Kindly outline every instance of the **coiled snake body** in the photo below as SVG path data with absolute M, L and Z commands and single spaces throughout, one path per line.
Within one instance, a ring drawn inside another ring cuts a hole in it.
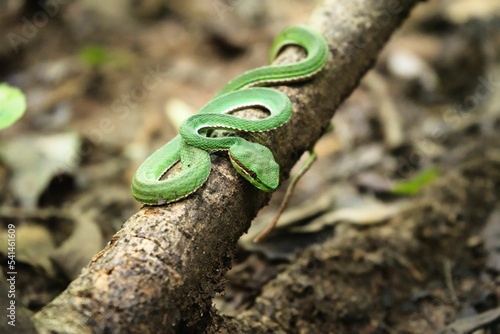
M 196 114 L 187 119 L 181 126 L 179 135 L 149 156 L 139 167 L 132 182 L 132 194 L 138 201 L 151 205 L 159 205 L 179 200 L 191 194 L 204 184 L 211 171 L 210 151 L 228 151 L 231 162 L 235 169 L 254 186 L 264 191 L 274 190 L 279 184 L 279 166 L 275 161 L 272 153 L 266 146 L 235 136 L 207 137 L 207 132 L 213 130 L 227 130 L 235 133 L 242 132 L 261 132 L 273 130 L 287 122 L 293 113 L 290 99 L 280 91 L 263 86 L 306 80 L 318 73 L 326 62 L 328 55 L 328 47 L 322 35 L 310 28 L 302 26 L 292 26 L 282 31 L 273 44 L 270 55 L 272 62 L 284 45 L 298 45 L 305 49 L 307 57 L 299 62 L 289 65 L 275 65 L 258 68 L 247 72 L 231 81 L 206 105 Z M 251 107 L 260 107 L 270 112 L 267 118 L 255 120 L 245 119 L 231 115 L 232 112 Z M 162 178 L 178 161 L 182 161 L 182 170 Z

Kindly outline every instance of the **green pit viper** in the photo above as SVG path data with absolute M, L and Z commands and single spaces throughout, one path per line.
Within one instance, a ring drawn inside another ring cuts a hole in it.
M 275 65 L 258 68 L 247 72 L 229 82 L 217 95 L 196 114 L 190 117 L 181 125 L 179 135 L 149 156 L 139 167 L 132 181 L 132 194 L 138 201 L 150 205 L 160 205 L 180 200 L 193 193 L 205 183 L 211 171 L 210 151 L 227 151 L 232 164 L 237 171 L 254 186 L 264 191 L 274 190 L 279 184 L 279 166 L 268 148 L 260 144 L 235 136 L 208 137 L 207 132 L 214 130 L 223 130 L 235 133 L 242 132 L 261 132 L 273 130 L 287 122 L 293 113 L 290 99 L 280 91 L 262 86 L 283 84 L 305 80 L 314 76 L 323 68 L 328 56 L 328 47 L 324 37 L 313 29 L 303 26 L 292 26 L 283 30 L 275 40 L 270 53 L 271 62 L 275 59 L 282 48 L 287 45 L 297 45 L 305 49 L 307 55 L 305 59 L 290 65 Z M 270 116 L 256 120 L 244 119 L 231 115 L 232 112 L 251 107 L 258 107 L 268 111 Z M 172 175 L 165 175 L 179 160 L 182 164 L 182 169 Z

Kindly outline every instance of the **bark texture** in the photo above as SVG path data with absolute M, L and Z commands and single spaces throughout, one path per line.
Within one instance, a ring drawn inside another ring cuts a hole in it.
M 270 195 L 258 191 L 238 175 L 224 156 L 213 156 L 212 175 L 202 188 L 184 201 L 161 207 L 145 207 L 126 221 L 104 250 L 100 252 L 64 292 L 35 315 L 34 320 L 38 330 L 47 333 L 137 332 L 150 333 L 200 332 L 212 325 L 211 301 L 215 293 L 223 289 L 223 276 L 229 268 L 238 238 L 246 232 L 257 213 L 270 199 Z M 269 134 L 269 145 L 281 167 L 281 179 L 286 178 L 292 167 L 303 153 L 312 147 L 328 126 L 336 108 L 351 92 L 376 59 L 378 53 L 418 0 L 375 0 L 325 1 L 312 17 L 310 24 L 324 34 L 329 44 L 330 53 L 326 68 L 315 79 L 303 84 L 277 88 L 291 97 L 294 109 L 292 119 L 284 126 Z M 277 59 L 278 63 L 293 63 L 302 56 L 301 50 L 289 48 Z

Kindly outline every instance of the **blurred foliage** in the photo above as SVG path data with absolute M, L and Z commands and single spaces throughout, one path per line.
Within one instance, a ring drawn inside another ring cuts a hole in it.
M 426 185 L 430 183 L 438 177 L 439 173 L 438 168 L 432 168 L 421 171 L 414 176 L 404 181 L 399 182 L 392 187 L 391 192 L 398 195 L 414 195 L 420 192 L 421 188 Z
M 79 58 L 83 63 L 92 67 L 97 67 L 110 66 L 116 68 L 123 68 L 130 64 L 131 60 L 131 56 L 128 52 L 122 51 L 110 50 L 104 47 L 95 45 L 90 45 L 81 49 L 79 53 Z
M 5 128 L 11 125 L 19 119 L 25 113 L 26 109 L 26 99 L 24 93 L 20 89 L 16 88 L 4 83 L 0 84 L 0 130 Z
M 100 66 L 105 64 L 113 60 L 110 54 L 104 47 L 96 46 L 87 46 L 82 49 L 79 54 L 81 61 L 86 64 L 93 66 Z

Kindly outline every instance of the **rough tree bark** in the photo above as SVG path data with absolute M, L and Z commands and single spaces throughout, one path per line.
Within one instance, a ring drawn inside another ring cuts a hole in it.
M 139 332 L 143 333 L 201 331 L 212 324 L 211 302 L 214 294 L 223 289 L 223 276 L 229 268 L 238 238 L 246 232 L 257 213 L 269 200 L 271 196 L 255 189 L 238 175 L 224 156 L 214 156 L 212 173 L 207 183 L 197 192 L 182 202 L 160 207 L 146 207 L 126 221 L 105 249 L 101 251 L 63 293 L 33 316 L 34 322 L 39 332 L 66 333 L 116 332 Z M 322 32 L 329 43 L 330 55 L 325 70 L 315 79 L 303 84 L 277 88 L 289 96 L 293 102 L 294 114 L 286 125 L 269 134 L 271 149 L 281 167 L 281 179 L 286 178 L 294 164 L 304 152 L 312 147 L 327 127 L 337 106 L 348 96 L 375 61 L 378 53 L 419 0 L 364 0 L 342 1 L 326 0 L 312 17 L 310 24 Z M 302 56 L 301 51 L 294 48 L 289 48 L 276 60 L 281 63 L 292 63 Z

